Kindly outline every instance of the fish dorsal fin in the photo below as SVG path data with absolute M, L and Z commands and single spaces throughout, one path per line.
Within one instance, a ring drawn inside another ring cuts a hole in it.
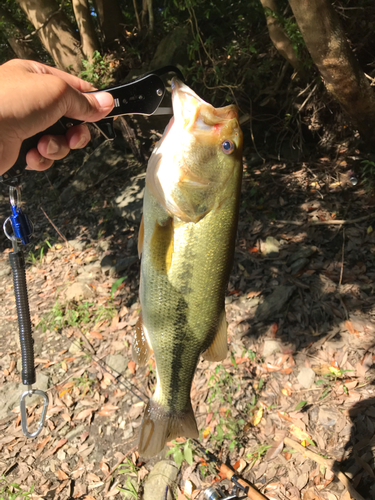
M 224 308 L 219 319 L 219 324 L 217 332 L 211 344 L 207 350 L 202 353 L 202 357 L 206 360 L 211 361 L 221 361 L 225 359 L 227 355 L 228 350 L 227 345 L 227 324 L 225 312 Z
M 138 238 L 138 244 L 137 246 L 138 250 L 138 255 L 140 259 L 141 257 L 142 252 L 144 237 L 144 217 L 142 214 L 142 217 L 139 229 Z
M 134 362 L 141 366 L 145 366 L 153 351 L 149 342 L 147 332 L 143 324 L 142 318 L 142 314 L 141 312 L 135 327 L 132 348 L 132 357 Z
M 168 273 L 171 266 L 174 248 L 174 226 L 172 218 L 169 218 L 162 224 L 156 221 L 151 239 L 150 250 L 153 265 L 157 271 Z

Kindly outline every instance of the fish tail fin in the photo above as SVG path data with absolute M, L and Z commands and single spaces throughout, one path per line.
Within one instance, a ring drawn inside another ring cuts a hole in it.
M 151 457 L 159 453 L 164 447 L 167 442 L 179 437 L 187 437 L 198 438 L 199 434 L 190 399 L 186 408 L 180 412 L 167 411 L 154 400 L 151 398 L 147 405 L 141 427 L 138 448 L 140 455 L 144 457 Z

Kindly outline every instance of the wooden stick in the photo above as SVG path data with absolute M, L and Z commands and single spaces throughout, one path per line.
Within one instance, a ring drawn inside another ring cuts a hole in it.
M 365 500 L 354 488 L 351 483 L 349 479 L 345 474 L 338 470 L 335 465 L 335 461 L 331 459 L 327 459 L 308 449 L 307 449 L 295 441 L 287 437 L 284 438 L 284 443 L 300 453 L 304 456 L 311 459 L 317 463 L 326 467 L 338 478 L 347 489 L 350 495 L 356 500 Z
M 269 500 L 264 495 L 254 488 L 251 484 L 244 480 L 240 478 L 236 479 L 240 485 L 248 489 L 247 493 L 247 497 L 253 500 Z M 236 476 L 236 473 L 229 467 L 222 463 L 217 465 L 217 467 L 221 473 L 225 475 L 225 477 L 231 481 L 233 476 Z

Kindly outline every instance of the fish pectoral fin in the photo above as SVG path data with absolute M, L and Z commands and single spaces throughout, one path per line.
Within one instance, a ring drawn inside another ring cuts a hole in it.
M 227 355 L 228 350 L 227 343 L 227 323 L 226 319 L 225 310 L 223 310 L 220 316 L 219 321 L 219 325 L 218 330 L 211 344 L 207 350 L 202 353 L 202 357 L 206 360 L 211 361 L 221 361 L 225 359 Z
M 151 457 L 159 453 L 164 447 L 167 442 L 179 437 L 185 437 L 198 438 L 199 434 L 194 414 L 190 400 L 185 410 L 178 412 L 168 411 L 151 398 L 147 405 L 141 427 L 138 447 L 139 453 L 142 457 Z
M 142 314 L 140 314 L 139 318 L 136 324 L 135 329 L 132 346 L 132 360 L 140 366 L 145 366 L 153 351 L 148 340 L 147 332 L 143 324 L 142 319 Z
M 142 214 L 142 217 L 139 229 L 138 238 L 138 242 L 137 246 L 138 252 L 138 257 L 141 258 L 142 251 L 144 238 L 144 217 Z

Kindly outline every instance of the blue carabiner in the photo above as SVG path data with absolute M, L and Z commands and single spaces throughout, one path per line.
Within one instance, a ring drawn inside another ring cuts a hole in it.
M 27 215 L 23 213 L 21 209 L 15 205 L 11 205 L 13 215 L 10 216 L 10 221 L 13 229 L 14 235 L 16 238 L 21 240 L 23 245 L 24 245 L 30 242 L 30 237 L 33 231 L 32 225 Z

